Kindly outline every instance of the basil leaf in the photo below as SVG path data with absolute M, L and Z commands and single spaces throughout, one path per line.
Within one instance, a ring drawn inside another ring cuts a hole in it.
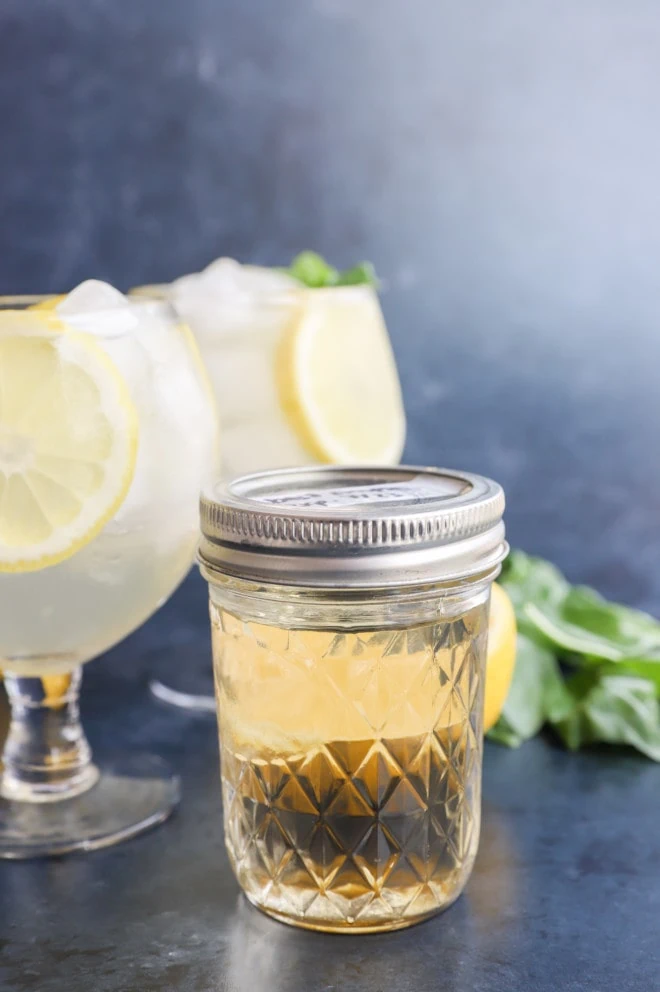
M 660 762 L 660 622 L 644 613 L 606 600 L 590 588 L 571 586 L 560 572 L 549 563 L 516 550 L 504 568 L 501 581 L 514 603 L 519 631 L 519 652 L 510 693 L 491 738 L 513 747 L 534 734 L 546 723 L 553 727 L 566 746 L 572 750 L 597 741 L 630 745 Z M 565 680 L 560 664 L 573 675 Z
M 585 628 L 566 620 L 563 603 L 556 607 L 551 604 L 538 605 L 532 602 L 524 605 L 523 614 L 526 622 L 539 637 L 552 645 L 562 654 L 590 656 L 616 662 L 621 656 L 621 650 L 617 645 Z
M 568 748 L 575 749 L 585 744 L 600 742 L 631 745 L 655 761 L 660 761 L 660 708 L 655 685 L 649 680 L 625 675 L 592 673 L 586 672 L 567 682 L 567 689 L 574 699 L 574 705 L 571 711 L 559 719 L 552 720 L 553 726 Z
M 526 739 L 510 727 L 504 716 L 500 716 L 496 724 L 489 730 L 487 735 L 488 739 L 511 748 L 518 748 Z
M 551 651 L 527 637 L 524 633 L 519 633 L 517 643 L 516 662 L 511 686 L 499 720 L 488 736 L 500 742 L 513 747 L 536 735 L 549 719 L 560 719 L 572 708 L 572 699 L 565 686 L 557 660 Z
M 647 660 L 655 665 L 660 663 L 660 623 L 647 614 L 606 600 L 593 590 L 586 587 L 572 587 L 555 567 L 540 559 L 530 557 L 521 552 L 514 552 L 501 580 L 512 599 L 520 629 L 539 642 L 553 648 L 558 654 L 574 663 L 591 663 L 595 660 L 617 662 L 627 659 L 637 662 Z
M 644 655 L 648 652 L 660 651 L 660 623 L 654 618 L 640 611 L 607 601 L 592 589 L 585 587 L 575 587 L 570 590 L 564 604 L 564 615 L 567 621 L 593 633 L 619 647 L 622 657 L 628 655 Z
M 529 602 L 540 603 L 561 601 L 570 589 L 570 585 L 558 569 L 547 561 L 527 555 L 523 552 L 514 550 L 510 554 L 503 567 L 500 583 L 507 591 L 517 612 Z
M 660 698 L 660 657 L 648 656 L 644 658 L 623 658 L 618 662 L 609 666 L 604 669 L 609 674 L 626 674 L 640 677 L 654 684 L 658 695 Z
M 336 284 L 342 286 L 370 284 L 369 285 L 378 286 L 378 281 L 374 266 L 369 262 L 362 262 L 357 265 L 340 273 Z
M 294 258 L 289 269 L 289 274 L 306 286 L 312 288 L 318 288 L 336 285 L 339 275 L 338 271 L 327 263 L 319 254 L 311 251 L 303 251 Z
M 627 657 L 643 658 L 649 655 L 660 655 L 660 624 L 648 615 L 607 601 L 592 590 L 581 587 L 572 588 L 559 602 L 527 602 L 522 609 L 524 619 L 544 638 L 565 654 L 575 654 L 615 662 Z
M 327 263 L 323 257 L 313 251 L 304 251 L 295 257 L 289 268 L 282 270 L 309 288 L 322 288 L 334 286 L 367 285 L 377 286 L 378 282 L 373 265 L 369 262 L 362 262 L 353 267 L 341 272 Z

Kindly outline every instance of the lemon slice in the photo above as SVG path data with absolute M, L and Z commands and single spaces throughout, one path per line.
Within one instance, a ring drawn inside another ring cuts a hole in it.
M 54 314 L 43 311 L 0 312 L 0 572 L 22 572 L 40 569 L 70 557 L 98 533 L 123 502 L 133 478 L 138 446 L 138 417 L 126 386 L 113 362 L 90 335 L 69 330 Z
M 400 459 L 405 437 L 405 417 L 396 365 L 377 297 L 372 287 L 358 286 L 303 291 L 301 307 L 284 336 L 279 358 L 278 377 L 282 404 L 297 435 L 311 454 L 321 461 L 338 463 L 393 464 Z
M 67 297 L 64 293 L 46 298 L 37 303 L 30 305 L 27 309 L 31 311 L 45 311 L 49 312 L 54 311 L 59 304 Z

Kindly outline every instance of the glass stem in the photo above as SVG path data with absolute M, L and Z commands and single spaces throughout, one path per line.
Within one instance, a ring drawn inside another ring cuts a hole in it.
M 98 780 L 98 771 L 91 761 L 91 750 L 80 722 L 78 701 L 82 672 L 79 666 L 73 672 L 36 677 L 26 677 L 5 673 L 5 682 L 11 709 L 11 718 L 3 755 L 3 770 L 0 782 L 0 795 L 6 799 L 28 802 L 46 802 L 70 798 L 87 790 Z

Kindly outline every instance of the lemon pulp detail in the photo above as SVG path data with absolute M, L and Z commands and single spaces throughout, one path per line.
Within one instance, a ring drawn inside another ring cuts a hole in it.
M 133 478 L 138 446 L 138 417 L 125 382 L 111 359 L 91 335 L 72 331 L 50 311 L 7 311 L 0 314 L 0 572 L 22 572 L 40 569 L 66 559 L 90 541 L 113 516 L 125 498 Z

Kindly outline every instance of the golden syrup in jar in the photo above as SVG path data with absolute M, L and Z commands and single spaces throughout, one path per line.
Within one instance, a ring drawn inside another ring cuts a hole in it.
M 457 617 L 398 629 L 336 630 L 287 629 L 242 619 L 215 605 L 211 610 L 220 729 L 225 832 L 228 854 L 240 885 L 253 903 L 279 919 L 314 929 L 363 931 L 397 929 L 437 912 L 458 897 L 474 860 L 479 836 L 482 696 L 487 610 L 485 601 Z
M 216 485 L 201 497 L 200 567 L 208 581 L 220 739 L 225 837 L 229 858 L 240 886 L 253 904 L 279 920 L 310 929 L 344 932 L 371 932 L 405 927 L 448 907 L 461 893 L 474 862 L 479 836 L 484 674 L 490 588 L 507 550 L 502 519 L 504 496 L 498 483 L 470 473 L 415 467 L 320 466 L 259 473 Z

